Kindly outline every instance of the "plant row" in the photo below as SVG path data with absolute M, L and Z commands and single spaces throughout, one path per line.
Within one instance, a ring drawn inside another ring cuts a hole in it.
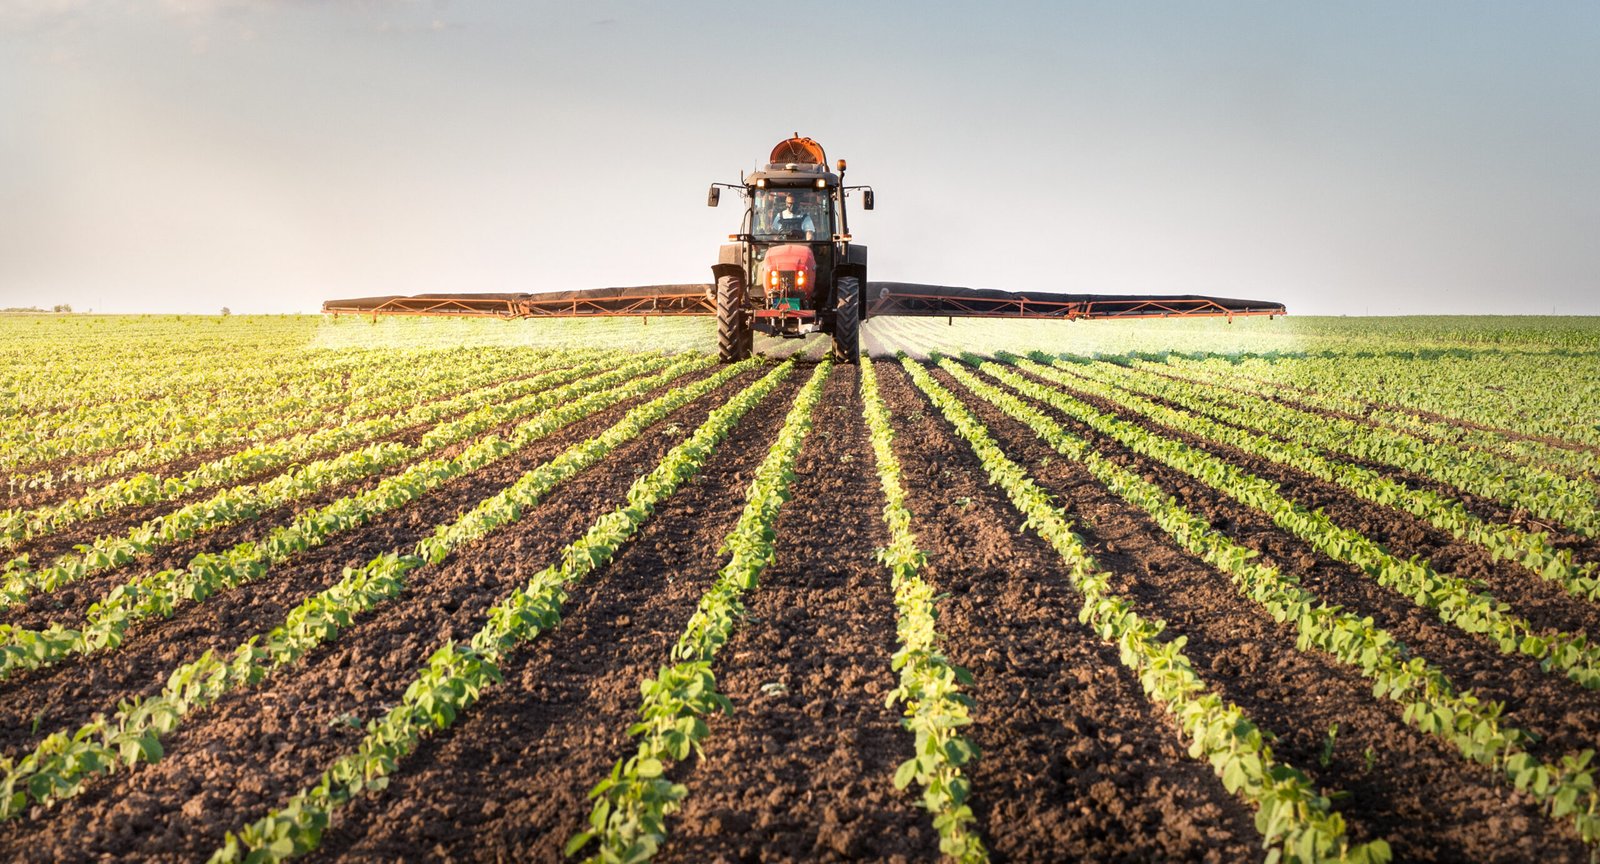
M 406 359 L 396 355 L 389 362 L 403 366 L 384 378 L 365 383 L 348 385 L 336 403 L 284 411 L 246 426 L 231 425 L 222 415 L 164 425 L 167 436 L 139 447 L 112 452 L 96 460 L 51 468 L 11 479 L 13 486 L 48 489 L 71 482 L 92 483 L 132 472 L 154 468 L 208 450 L 258 446 L 284 438 L 413 407 L 420 403 L 569 364 L 594 356 L 593 352 L 534 354 L 495 364 L 491 355 L 464 361 L 458 366 L 446 365 L 415 370 L 404 369 Z
M 559 484 L 604 459 L 611 452 L 678 408 L 704 396 L 753 365 L 752 360 L 666 394 L 634 409 L 603 433 L 576 444 L 422 540 L 412 550 L 384 552 L 359 567 L 347 568 L 338 583 L 304 600 L 287 615 L 283 623 L 265 635 L 251 637 L 226 655 L 211 651 L 173 671 L 159 695 L 122 701 L 112 716 L 99 715 L 73 732 L 62 730 L 47 736 L 33 751 L 18 760 L 0 757 L 0 818 L 16 817 L 31 803 L 46 804 L 75 795 L 94 776 L 162 758 L 161 740 L 176 729 L 187 715 L 240 688 L 255 685 L 273 673 L 295 663 L 312 650 L 333 641 L 362 614 L 402 594 L 414 569 L 440 564 L 454 550 L 518 519 Z M 408 689 L 407 700 L 421 699 L 430 711 L 435 705 L 428 687 Z M 520 606 L 508 620 L 524 621 Z
M 1429 441 L 1389 428 L 1374 426 L 1341 415 L 1311 411 L 1276 402 L 1271 408 L 1279 424 L 1290 429 L 1297 440 L 1325 450 L 1346 453 L 1358 459 L 1391 465 L 1514 507 L 1520 507 L 1541 518 L 1557 522 L 1586 537 L 1600 537 L 1600 513 L 1593 484 L 1445 442 Z M 1209 400 L 1229 404 L 1239 401 L 1237 391 L 1218 393 Z M 1208 383 L 1217 383 L 1216 375 Z
M 0 680 L 19 670 L 48 666 L 74 654 L 85 654 L 119 645 L 129 625 L 145 619 L 170 616 L 181 602 L 202 602 L 212 595 L 261 578 L 271 567 L 417 499 L 449 481 L 482 468 L 566 426 L 627 399 L 644 395 L 695 369 L 711 364 L 708 358 L 690 357 L 656 375 L 631 379 L 615 387 L 584 395 L 540 413 L 505 437 L 489 436 L 454 456 L 423 461 L 385 478 L 371 489 L 298 514 L 291 523 L 274 529 L 262 541 L 245 541 L 222 553 L 198 553 L 186 566 L 143 575 L 114 589 L 88 609 L 82 629 L 68 629 L 59 623 L 39 632 L 0 623 Z
M 465 416 L 434 427 L 414 446 L 396 442 L 378 443 L 328 459 L 313 462 L 259 484 L 237 486 L 141 524 L 121 536 L 104 536 L 81 548 L 79 553 L 60 556 L 43 569 L 30 570 L 26 555 L 8 563 L 0 587 L 0 604 L 14 605 L 37 592 L 49 592 L 93 574 L 126 564 L 157 548 L 188 539 L 224 526 L 249 519 L 329 487 L 363 478 L 459 442 L 517 418 L 542 411 L 580 395 L 602 390 L 665 365 L 663 358 L 647 356 L 616 369 L 508 403 L 485 406 Z
M 351 360 L 347 358 L 332 368 L 319 364 L 279 368 L 281 385 L 265 400 L 261 381 L 255 381 L 255 400 L 248 399 L 250 392 L 235 390 L 225 396 L 208 390 L 176 394 L 176 398 L 101 402 L 48 413 L 18 415 L 7 419 L 0 440 L 5 447 L 0 467 L 13 468 L 71 455 L 89 454 L 117 446 L 148 444 L 160 439 L 170 428 L 194 428 L 216 419 L 233 425 L 246 424 L 288 412 L 317 408 L 339 401 L 344 380 L 350 373 Z M 362 370 L 371 375 L 381 374 L 382 369 L 375 365 Z
M 1559 671 L 1586 688 L 1600 688 L 1600 645 L 1591 644 L 1585 633 L 1537 629 L 1526 619 L 1513 613 L 1509 605 L 1474 589 L 1469 581 L 1436 572 L 1425 558 L 1400 559 L 1361 533 L 1338 524 L 1320 510 L 1310 510 L 1284 497 L 1275 484 L 1204 451 L 1104 413 L 1059 390 L 1049 390 L 1047 404 L 1139 454 L 1191 476 L 1219 492 L 1267 515 L 1279 528 L 1302 539 L 1324 555 L 1359 568 L 1383 586 L 1392 589 L 1466 633 L 1486 637 L 1504 654 L 1520 653 L 1537 660 L 1545 671 Z M 982 368 L 1009 384 L 1022 379 L 993 363 L 984 363 Z M 1018 360 L 1015 366 L 1030 372 L 1049 371 L 1033 361 Z
M 286 392 L 305 390 L 331 376 L 358 378 L 366 374 L 382 374 L 385 358 L 383 352 L 307 350 L 305 320 L 219 333 L 209 340 L 200 329 L 163 323 L 155 325 L 123 318 L 101 327 L 40 329 L 7 326 L 0 354 L 0 384 L 8 398 L 0 406 L 0 417 L 35 416 L 113 406 L 130 401 L 148 402 L 160 410 L 182 407 L 200 408 L 232 393 L 276 389 Z M 218 363 L 219 349 L 230 359 L 239 358 L 240 364 Z M 284 370 L 294 370 L 294 376 L 285 377 Z
M 185 410 L 162 410 L 145 402 L 113 403 L 75 419 L 55 415 L 53 437 L 35 436 L 7 443 L 3 465 L 16 470 L 66 457 L 88 456 L 123 447 L 130 448 L 89 464 L 18 478 L 24 486 L 45 488 L 71 480 L 91 481 L 140 466 L 153 465 L 206 449 L 244 441 L 264 441 L 348 419 L 353 411 L 360 415 L 369 399 L 374 403 L 366 411 L 390 410 L 416 401 L 408 398 L 412 393 L 437 395 L 505 377 L 505 361 L 467 355 L 448 363 L 407 365 L 398 357 L 372 358 L 354 371 L 336 368 L 315 373 L 308 382 L 294 364 L 280 371 L 288 390 L 259 386 L 251 390 L 234 389 L 208 403 Z M 75 434 L 62 434 L 64 429 L 76 429 Z
M 1516 460 L 1522 464 L 1557 470 L 1575 479 L 1600 477 L 1600 459 L 1589 449 L 1579 449 L 1584 445 L 1565 442 L 1553 443 L 1521 437 L 1508 437 L 1503 433 L 1470 425 L 1470 420 L 1447 422 L 1429 419 L 1410 408 L 1353 398 L 1342 398 L 1312 390 L 1298 390 L 1296 399 L 1314 407 L 1340 411 L 1423 437 L 1470 447 Z M 1474 407 L 1482 405 L 1482 399 L 1476 399 L 1459 404 L 1456 409 L 1471 418 Z
M 892 540 L 879 554 L 879 560 L 889 568 L 896 607 L 898 649 L 893 656 L 892 668 L 899 673 L 899 685 L 891 692 L 887 703 L 904 705 L 903 726 L 915 736 L 915 756 L 900 766 L 893 781 L 901 789 L 915 782 L 923 791 L 923 806 L 932 814 L 942 853 L 963 864 L 988 861 L 988 852 L 976 830 L 975 817 L 968 802 L 972 786 L 962 770 L 979 755 L 977 745 L 959 733 L 969 723 L 973 699 L 960 690 L 973 682 L 968 671 L 948 661 L 940 649 L 935 591 L 920 575 L 926 559 L 911 529 L 911 518 L 901 477 L 901 465 L 892 447 L 894 435 L 890 415 L 880 395 L 872 362 L 860 363 L 862 401 L 880 482 L 887 502 L 883 512 Z
M 1020 465 L 1008 458 L 981 423 L 956 396 L 933 379 L 921 365 L 902 356 L 902 364 L 917 385 L 970 446 L 993 484 L 999 486 L 1024 518 L 1024 524 L 1052 546 L 1069 566 L 1069 578 L 1084 600 L 1078 618 L 1104 640 L 1118 646 L 1121 662 L 1136 673 L 1147 696 L 1167 709 L 1190 739 L 1189 755 L 1207 760 L 1230 793 L 1240 795 L 1257 810 L 1256 825 L 1265 845 L 1290 861 L 1382 862 L 1390 859 L 1387 843 L 1380 839 L 1364 844 L 1351 844 L 1342 818 L 1304 773 L 1275 759 L 1266 736 L 1236 704 L 1226 703 L 1201 680 L 1183 649 L 1187 638 L 1161 639 L 1166 622 L 1144 618 L 1135 611 L 1133 602 L 1110 591 L 1109 580 L 1061 511 Z
M 448 642 L 432 655 L 426 668 L 409 684 L 399 704 L 366 725 L 364 737 L 354 750 L 336 759 L 311 787 L 299 791 L 283 806 L 226 837 L 224 845 L 212 856 L 211 862 L 274 862 L 312 851 L 317 847 L 334 811 L 365 792 L 385 789 L 390 776 L 426 735 L 453 725 L 487 688 L 500 681 L 500 665 L 507 654 L 558 625 L 569 587 L 607 564 L 684 482 L 697 475 L 740 420 L 793 370 L 793 363 L 784 363 L 718 407 L 690 437 L 673 448 L 654 469 L 631 485 L 624 504 L 598 519 L 582 537 L 567 546 L 556 560 L 491 608 L 487 622 L 464 647 Z M 760 362 L 754 360 L 732 366 L 724 374 L 741 372 Z
M 409 393 L 410 408 L 279 439 L 212 460 L 176 477 L 140 473 L 93 489 L 70 500 L 46 507 L 0 511 L 0 543 L 10 545 L 48 534 L 77 522 L 105 515 L 125 507 L 163 502 L 209 488 L 241 482 L 248 478 L 371 441 L 415 426 L 437 423 L 449 417 L 521 397 L 590 374 L 610 362 L 604 357 L 585 363 L 466 392 L 443 399 L 434 399 L 438 394 L 425 391 Z M 568 358 L 555 356 L 535 369 L 536 373 L 567 364 Z
M 1467 353 L 1452 351 L 1427 354 L 1402 352 L 1410 356 L 1350 356 L 1344 352 L 1331 356 L 1277 361 L 1269 365 L 1257 363 L 1229 364 L 1227 379 L 1252 381 L 1252 389 L 1279 388 L 1289 399 L 1321 409 L 1338 411 L 1433 438 L 1462 443 L 1532 464 L 1558 467 L 1572 477 L 1600 477 L 1600 459 L 1594 454 L 1595 434 L 1570 421 L 1573 405 L 1595 404 L 1594 376 L 1585 374 L 1585 364 L 1572 356 L 1558 359 L 1542 353 L 1500 352 Z M 1181 361 L 1174 366 L 1212 371 L 1216 365 Z M 1512 437 L 1497 429 L 1477 427 L 1484 420 L 1500 424 Z M 1439 362 L 1439 353 L 1447 354 L 1450 362 Z M 1423 410 L 1440 419 L 1423 416 Z
M 1198 398 L 1192 387 L 1174 379 L 1106 373 L 1122 367 L 1086 366 L 1055 361 L 1054 368 L 1070 373 L 1071 378 L 1044 369 L 1036 373 L 1042 377 L 1114 402 L 1172 428 L 1213 440 L 1300 470 L 1343 487 L 1368 501 L 1406 511 L 1455 536 L 1483 547 L 1498 559 L 1510 560 L 1571 593 L 1592 600 L 1600 599 L 1600 563 L 1576 561 L 1572 550 L 1554 546 L 1545 532 L 1531 533 L 1511 525 L 1485 520 L 1470 512 L 1461 501 L 1426 489 L 1415 489 L 1366 467 L 1326 457 L 1310 446 L 1287 443 L 1272 436 L 1287 431 L 1266 412 L 1253 412 L 1236 403 L 1227 405 Z M 1188 408 L 1195 412 L 1177 410 L 1141 397 L 1136 392 L 1146 393 Z
M 1299 651 L 1315 648 L 1356 669 L 1373 682 L 1374 696 L 1389 699 L 1403 707 L 1403 721 L 1452 745 L 1468 759 L 1500 770 L 1517 788 L 1529 791 L 1557 818 L 1571 819 L 1586 843 L 1600 838 L 1600 802 L 1596 796 L 1590 750 L 1564 758 L 1556 763 L 1542 763 L 1524 751 L 1533 736 L 1502 722 L 1503 703 L 1482 701 L 1470 691 L 1459 691 L 1439 667 L 1409 652 L 1406 646 L 1372 621 L 1330 605 L 1306 590 L 1294 576 L 1255 560 L 1258 553 L 1229 538 L 1155 484 L 1099 455 L 1087 441 L 1070 433 L 1037 409 L 958 368 L 949 370 L 967 388 L 1028 427 L 1056 451 L 1084 466 L 1101 484 L 1148 516 L 1182 548 L 1226 574 L 1241 595 L 1260 605 L 1275 620 L 1295 627 Z M 1018 391 L 1041 401 L 1050 395 L 1049 388 L 1009 375 L 1005 382 Z
M 744 510 L 718 551 L 732 556 L 703 596 L 671 653 L 674 664 L 662 667 L 654 680 L 643 681 L 639 720 L 628 732 L 640 740 L 635 754 L 616 763 L 609 775 L 588 794 L 595 802 L 588 819 L 590 828 L 572 837 L 565 849 L 569 856 L 597 844 L 585 860 L 593 864 L 645 861 L 653 857 L 667 837 L 666 818 L 679 809 L 688 789 L 665 778 L 666 766 L 698 752 L 710 731 L 705 718 L 717 712 L 732 713 L 732 703 L 717 688 L 711 664 L 746 612 L 740 598 L 758 587 L 760 576 L 773 560 L 776 523 L 780 509 L 792 496 L 795 462 L 812 425 L 812 417 L 832 365 L 824 360 L 798 394 L 782 426 L 750 485 Z

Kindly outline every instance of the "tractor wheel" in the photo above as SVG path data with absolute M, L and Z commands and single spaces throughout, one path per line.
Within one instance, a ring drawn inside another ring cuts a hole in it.
M 743 278 L 736 276 L 725 276 L 717 278 L 718 353 L 720 361 L 726 363 L 744 360 L 751 356 L 753 344 L 749 313 L 746 307 L 746 294 Z
M 838 279 L 836 295 L 837 299 L 833 340 L 833 353 L 836 360 L 848 363 L 856 363 L 859 357 L 860 301 L 860 283 L 856 277 L 849 276 Z

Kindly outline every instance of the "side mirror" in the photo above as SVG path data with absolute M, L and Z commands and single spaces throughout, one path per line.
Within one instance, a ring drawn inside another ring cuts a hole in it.
M 714 185 L 709 188 L 707 201 L 707 205 L 711 207 L 715 207 L 719 205 L 720 199 L 720 188 Z
M 866 210 L 874 210 L 874 195 L 873 190 L 868 189 L 863 191 L 863 208 Z

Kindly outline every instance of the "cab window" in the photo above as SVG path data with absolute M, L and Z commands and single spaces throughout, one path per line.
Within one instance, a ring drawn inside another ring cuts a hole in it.
M 808 241 L 826 237 L 826 196 L 813 189 L 780 189 L 768 188 L 756 190 L 753 232 L 758 240 L 783 240 Z

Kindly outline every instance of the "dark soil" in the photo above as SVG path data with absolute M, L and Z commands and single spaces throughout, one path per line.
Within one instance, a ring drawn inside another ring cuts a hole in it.
M 1572 550 L 1579 561 L 1600 561 L 1600 538 L 1585 537 L 1562 525 L 1535 517 L 1524 509 L 1457 488 L 1424 475 L 1404 470 L 1385 463 L 1364 461 L 1344 453 L 1332 453 L 1334 459 L 1358 465 L 1419 490 L 1425 490 L 1460 501 L 1467 511 L 1485 520 L 1513 525 L 1526 531 L 1547 533 L 1553 546 Z M 1251 396 L 1261 397 L 1307 413 L 1361 422 L 1366 425 L 1429 440 L 1436 440 L 1405 430 L 1393 430 L 1366 417 L 1317 407 L 1265 392 L 1215 385 Z M 1200 382 L 1172 371 L 1145 370 L 1150 374 L 1194 384 Z M 1188 410 L 1183 406 L 1155 397 L 1145 396 L 1175 409 Z M 1288 440 L 1274 435 L 1279 440 Z
M 18 605 L 0 611 L 0 622 L 37 629 L 58 621 L 74 627 L 90 606 L 111 590 L 142 573 L 185 567 L 194 556 L 203 552 L 222 552 L 242 542 L 259 540 L 300 513 L 370 489 L 385 478 L 404 472 L 412 462 L 403 462 L 351 483 L 333 484 L 282 506 L 267 511 L 254 519 L 223 526 L 154 553 L 130 564 L 98 573 L 45 594 L 36 594 Z M 129 509 L 96 521 L 82 532 L 73 529 L 66 539 L 85 540 L 108 534 L 123 534 L 150 519 L 192 502 L 212 498 L 221 490 L 204 490 L 177 501 Z M 491 428 L 473 437 L 425 455 L 426 459 L 448 458 L 490 435 L 504 435 L 531 418 L 525 415 Z M 377 440 L 416 445 L 432 426 L 415 426 Z M 67 541 L 53 535 L 40 541 L 55 546 Z M 50 557 L 35 556 L 35 561 L 48 562 Z M 694 375 L 679 380 L 694 380 Z
M 119 536 L 149 520 L 180 509 L 188 504 L 213 498 L 223 487 L 209 487 L 171 500 L 118 509 L 95 518 L 67 525 L 62 529 L 19 544 L 6 552 L 8 558 L 26 554 L 37 564 L 43 564 L 81 544 L 91 543 L 101 536 Z M 80 481 L 61 485 L 50 490 L 31 493 L 12 506 L 35 507 L 58 503 L 142 471 L 165 477 L 177 477 L 203 464 L 239 452 L 235 446 L 205 450 L 159 466 L 139 468 L 86 483 Z M 463 416 L 466 412 L 458 412 L 434 423 L 410 426 L 345 449 L 356 449 L 387 442 L 398 442 L 414 446 L 432 426 Z M 264 483 L 300 465 L 295 463 L 237 478 L 232 485 Z M 508 377 L 473 389 L 483 389 L 558 371 L 553 368 Z M 462 391 L 421 400 L 417 404 L 440 401 L 460 395 Z M 320 430 L 305 429 L 295 434 L 309 434 Z M 331 458 L 332 454 L 323 454 L 315 459 Z
M 507 660 L 504 685 L 491 690 L 454 729 L 430 739 L 403 765 L 385 795 L 360 799 L 337 818 L 317 858 L 338 860 L 561 861 L 564 844 L 586 825 L 590 807 L 587 792 L 637 746 L 625 731 L 637 718 L 641 681 L 656 674 L 727 557 L 717 550 L 738 519 L 746 489 L 783 420 L 804 373 L 798 369 L 787 383 L 755 409 L 713 456 L 700 476 L 672 496 L 610 565 L 573 590 L 561 626 Z
M 238 451 L 242 442 L 237 441 L 230 445 L 208 448 L 166 462 L 136 466 L 128 470 L 105 476 L 88 483 L 80 481 L 65 482 L 47 489 L 30 490 L 13 495 L 0 509 L 13 507 L 32 508 L 56 503 L 83 494 L 87 489 L 103 485 L 143 472 L 166 476 L 176 476 L 205 463 Z M 39 471 L 81 468 L 112 458 L 124 452 L 144 445 L 129 447 L 120 445 L 90 453 L 73 454 L 28 467 L 21 474 L 31 474 Z M 482 384 L 472 389 L 481 389 L 541 375 L 560 367 L 550 367 L 531 371 L 523 371 Z M 348 395 L 309 410 L 319 412 L 336 410 L 348 404 Z M 416 401 L 412 404 L 425 404 L 450 398 L 468 391 L 459 390 Z M 315 431 L 320 427 L 299 429 L 286 435 L 256 443 L 264 443 Z M 350 420 L 363 419 L 373 415 L 353 415 Z M 349 372 L 344 375 L 348 384 Z
M 751 376 L 746 376 L 658 424 L 600 465 L 573 478 L 517 522 L 437 567 L 416 571 L 403 599 L 373 612 L 341 635 L 339 640 L 256 690 L 235 694 L 189 722 L 168 740 L 168 756 L 160 763 L 95 785 L 88 794 L 59 806 L 59 816 L 32 832 L 12 830 L 0 836 L 0 848 L 43 848 L 53 860 L 191 860 L 203 857 L 222 842 L 224 832 L 259 816 L 313 780 L 325 765 L 360 741 L 359 724 L 391 707 L 433 650 L 447 639 L 466 640 L 479 628 L 489 607 L 515 585 L 522 584 L 600 516 L 624 500 L 627 488 Z M 776 417 L 750 418 L 724 452 L 759 458 L 793 391 L 792 386 L 773 395 L 757 410 Z M 468 784 L 453 770 L 450 784 L 430 783 L 436 803 L 448 796 L 445 786 L 479 796 L 504 788 L 501 776 L 482 785 Z M 697 532 L 707 509 L 716 511 L 727 490 L 715 492 L 707 479 L 708 498 L 677 524 L 683 534 Z M 637 589 L 661 597 L 659 559 Z M 638 702 L 637 675 L 616 682 L 615 692 Z M 588 653 L 614 659 L 617 640 L 614 632 Z M 669 645 L 688 614 L 655 628 Z M 516 689 L 502 686 L 472 710 L 471 719 L 483 716 L 497 694 Z M 586 673 L 572 676 L 573 687 L 586 693 L 595 681 Z M 579 705 L 577 724 L 589 729 L 594 715 Z M 554 639 L 572 630 L 572 620 L 544 638 Z M 508 684 L 522 674 L 514 663 L 506 669 Z M 749 478 L 734 472 L 731 489 L 739 489 Z M 398 857 L 409 857 L 424 846 L 409 844 Z M 620 733 L 629 724 L 625 716 L 613 727 Z M 580 801 L 591 782 L 572 792 Z M 508 739 L 493 733 L 490 740 L 501 746 Z M 692 609 L 699 592 L 682 600 Z M 425 758 L 407 761 L 407 767 L 426 764 Z M 705 545 L 705 536 L 694 536 L 695 548 Z M 466 725 L 440 738 L 454 738 Z
M 949 659 L 972 672 L 974 762 L 968 767 L 977 830 L 997 861 L 1249 861 L 1263 858 L 1252 808 L 1229 793 L 1109 645 L 1077 621 L 1080 600 L 1057 553 L 1031 533 L 961 440 L 894 362 L 877 363 L 928 579 L 941 593 L 938 625 Z M 737 710 L 712 719 L 704 755 L 670 767 L 690 793 L 670 825 L 662 861 L 936 860 L 937 838 L 916 789 L 894 790 L 891 777 L 913 742 L 883 698 L 894 686 L 895 615 L 889 573 L 874 557 L 888 539 L 853 368 L 837 367 L 802 455 L 794 497 L 779 515 L 777 558 L 746 601 L 750 612 L 716 660 L 718 684 Z M 589 790 L 636 747 L 626 728 L 637 718 L 640 680 L 655 675 L 726 556 L 718 550 L 807 370 L 797 369 L 608 565 L 574 588 L 561 625 L 506 658 L 504 683 L 399 765 L 390 786 L 337 812 L 316 858 L 358 861 L 566 861 L 561 847 L 587 823 Z M 184 719 L 161 762 L 89 781 L 81 795 L 0 825 L 0 859 L 36 861 L 200 861 L 234 831 L 282 803 L 360 741 L 360 725 L 390 708 L 439 644 L 475 633 L 492 603 L 546 565 L 754 372 L 674 414 L 523 513 L 520 521 L 411 576 L 406 590 L 291 667 Z M 959 385 L 952 387 L 1069 513 L 1102 566 L 1145 615 L 1166 620 L 1207 682 L 1274 735 L 1273 752 L 1332 794 L 1355 839 L 1387 837 L 1400 861 L 1581 861 L 1588 850 L 1507 783 L 1414 729 L 1352 669 L 1293 647 L 1294 633 L 1236 594 L 1227 577 L 1177 549 L 1149 519 Z M 275 569 L 260 581 L 131 629 L 124 647 L 0 683 L 0 753 L 17 758 L 43 736 L 160 687 L 173 666 L 274 627 L 294 604 L 380 552 L 406 547 L 556 453 L 615 421 L 629 405 L 616 406 Z M 1112 460 L 1135 471 L 1326 598 L 1382 625 L 1481 697 L 1505 701 L 1507 722 L 1545 736 L 1534 752 L 1549 760 L 1600 738 L 1600 697 L 1457 631 L 1353 568 L 1320 555 L 1252 510 L 1044 408 Z M 1338 488 L 1221 447 L 1191 440 L 1405 555 L 1423 554 L 1448 571 L 1481 581 L 1542 624 L 1596 630 L 1600 614 L 1412 519 L 1362 503 Z M 68 620 L 128 576 L 261 536 L 299 510 L 369 486 L 375 478 L 226 529 L 10 611 L 8 621 Z
M 896 791 L 891 780 L 899 763 L 914 756 L 914 737 L 899 726 L 899 711 L 883 704 L 899 678 L 892 668 L 896 614 L 888 571 L 874 556 L 889 540 L 873 453 L 862 416 L 856 368 L 839 367 L 826 387 L 813 431 L 799 458 L 795 495 L 779 515 L 777 557 L 761 578 L 761 588 L 747 598 L 749 616 L 717 658 L 718 688 L 734 702 L 735 714 L 713 720 L 703 759 L 673 774 L 691 790 L 682 812 L 671 820 L 672 837 L 659 860 L 676 862 L 873 860 L 878 861 L 929 861 L 938 857 L 938 838 L 915 790 Z
M 1169 622 L 1168 634 L 1188 637 L 1185 652 L 1208 684 L 1274 737 L 1274 756 L 1308 774 L 1326 793 L 1350 793 L 1336 804 L 1357 843 L 1380 836 L 1389 840 L 1398 861 L 1470 861 L 1584 860 L 1582 844 L 1544 819 L 1530 796 L 1509 792 L 1493 770 L 1466 761 L 1452 747 L 1403 724 L 1401 705 L 1372 698 L 1370 681 L 1327 655 L 1282 649 L 1295 643 L 1295 627 L 1275 622 L 1262 608 L 1236 593 L 1227 576 L 1181 551 L 1144 513 L 1104 488 L 1079 464 L 1055 452 L 1030 430 L 939 372 L 937 376 L 983 421 L 1011 457 L 1023 463 L 1042 486 L 1071 505 L 1071 515 L 1102 569 L 1113 574 L 1112 589 L 1136 602 L 1142 614 Z
M 265 578 L 179 609 L 171 618 L 139 622 L 129 629 L 124 644 L 115 650 L 70 658 L 55 666 L 19 674 L 0 685 L 0 753 L 16 753 L 59 728 L 75 728 L 99 711 L 110 712 L 120 698 L 158 692 L 171 670 L 210 649 L 227 652 L 249 635 L 267 632 L 305 598 L 337 582 L 346 566 L 359 566 L 382 552 L 408 549 L 422 538 L 573 444 L 605 430 L 641 400 L 628 400 L 570 426 L 474 473 L 451 481 L 415 502 L 380 516 L 361 530 L 346 534 L 271 570 Z M 658 441 L 648 433 L 620 450 L 645 459 Z M 698 406 L 687 406 L 669 418 L 669 423 L 686 423 Z
M 1038 405 L 1072 432 L 1093 441 L 1103 455 L 1163 486 L 1184 504 L 1245 545 L 1262 552 L 1265 560 L 1299 576 L 1307 590 L 1367 617 L 1443 669 L 1459 687 L 1472 689 L 1482 698 L 1506 703 L 1505 721 L 1542 737 L 1531 750 L 1547 760 L 1592 746 L 1600 732 L 1600 692 L 1585 690 L 1559 673 L 1545 673 L 1531 657 L 1501 655 L 1493 644 L 1442 622 L 1435 613 L 1382 586 L 1358 568 L 1327 558 L 1302 540 L 1278 528 L 1264 513 L 1246 506 L 1183 473 L 1137 455 L 1090 428 L 1043 405 Z M 1600 634 L 1600 626 L 1583 626 L 1595 619 L 1596 611 L 1530 577 L 1518 577 L 1515 566 L 1490 561 L 1484 552 L 1436 531 L 1408 515 L 1381 509 L 1301 472 L 1184 435 L 1172 436 L 1217 452 L 1233 464 L 1278 483 L 1285 496 L 1322 509 L 1335 523 L 1369 533 L 1401 557 L 1443 550 L 1452 564 L 1475 559 L 1481 568 L 1473 575 L 1494 576 L 1525 586 L 1496 592 L 1524 614 L 1546 613 L 1543 622 L 1578 623 L 1577 628 Z M 1101 411 L 1119 413 L 1119 409 L 1096 397 L 1073 394 Z M 1168 435 L 1172 431 L 1150 424 L 1151 429 Z M 1139 422 L 1137 416 L 1121 411 L 1129 421 Z M 1559 609 L 1566 617 L 1549 613 Z
M 968 691 L 976 702 L 970 734 L 983 753 L 970 772 L 978 827 L 997 861 L 1112 860 L 1188 860 L 1230 862 L 1259 858 L 1253 811 L 1225 792 L 1208 765 L 1189 758 L 1175 722 L 1145 698 L 1135 676 L 1120 664 L 1116 649 L 1076 622 L 1080 602 L 1055 551 L 1021 527 L 1022 520 L 996 487 L 990 486 L 971 451 L 893 363 L 879 363 L 881 390 L 895 418 L 897 456 L 902 460 L 915 530 L 930 559 L 924 577 L 951 597 L 941 605 L 939 623 L 951 660 L 971 671 L 976 681 Z

